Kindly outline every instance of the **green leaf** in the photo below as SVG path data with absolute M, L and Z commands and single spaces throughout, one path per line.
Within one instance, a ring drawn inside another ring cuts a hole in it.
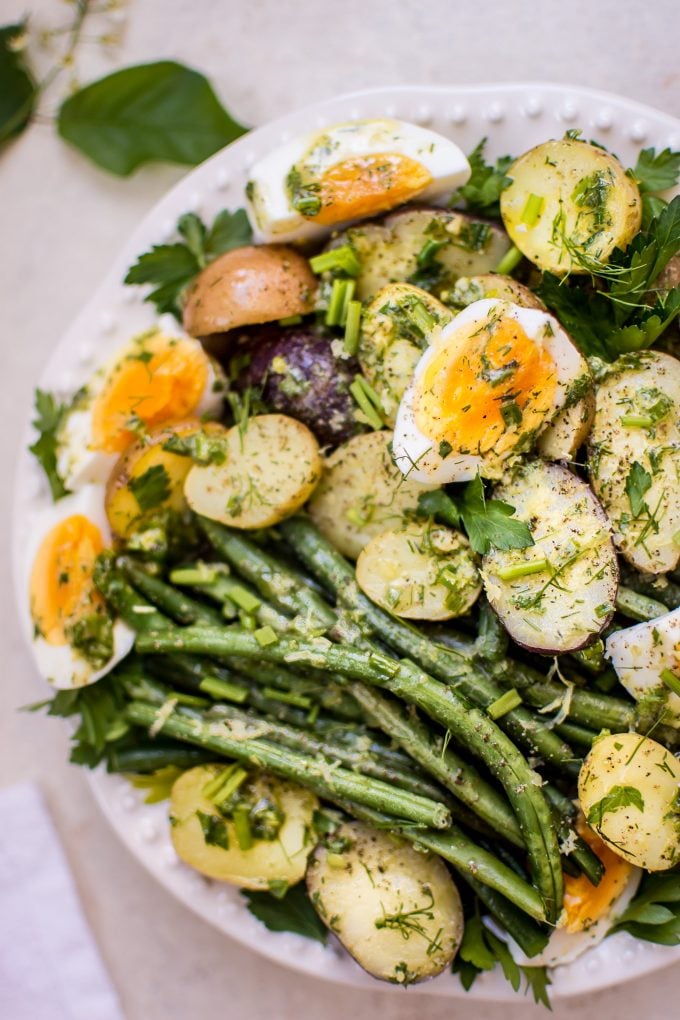
M 33 422 L 33 426 L 39 433 L 38 439 L 29 447 L 29 451 L 35 456 L 45 473 L 49 484 L 52 497 L 55 502 L 69 493 L 58 471 L 57 466 L 58 433 L 68 408 L 67 405 L 57 403 L 53 395 L 36 388 L 34 402 L 37 416 Z
M 598 357 L 609 361 L 609 350 L 606 343 L 606 338 L 615 327 L 611 305 L 605 298 L 578 285 L 573 285 L 566 279 L 562 280 L 546 271 L 534 291 L 553 312 L 586 357 Z
M 607 794 L 592 806 L 587 816 L 587 821 L 589 825 L 600 828 L 605 814 L 612 813 L 630 806 L 634 807 L 644 813 L 644 800 L 640 791 L 636 787 L 615 785 L 611 788 Z
M 500 194 L 509 184 L 511 180 L 505 173 L 513 161 L 513 157 L 509 156 L 500 157 L 495 164 L 487 164 L 484 157 L 484 150 L 488 139 L 484 138 L 468 157 L 471 169 L 471 177 L 452 197 L 451 204 L 463 200 L 467 209 L 489 216 L 500 216 L 499 202 Z
M 24 51 L 21 44 L 26 28 L 26 22 L 0 27 L 0 145 L 21 133 L 29 123 L 34 110 L 37 98 L 37 90 L 35 82 L 24 58 Z
M 527 989 L 531 990 L 535 1003 L 544 1005 L 548 1010 L 552 1009 L 547 988 L 552 984 L 547 967 L 522 966 L 521 970 L 527 982 Z
M 128 485 L 136 500 L 141 511 L 146 512 L 162 504 L 170 497 L 172 489 L 170 479 L 166 470 L 162 464 L 156 464 L 147 469 L 142 475 L 133 478 L 129 481 Z
M 423 516 L 436 517 L 440 522 L 455 528 L 460 526 L 461 519 L 459 510 L 453 499 L 445 493 L 442 488 L 421 493 L 418 498 L 418 513 Z
M 198 72 L 173 61 L 162 61 L 122 69 L 97 81 L 72 95 L 62 105 L 58 115 L 58 131 L 63 138 L 100 166 L 114 174 L 127 176 L 145 162 L 162 161 L 195 166 L 246 132 L 222 107 L 208 81 Z
M 248 910 L 271 931 L 292 932 L 325 944 L 327 939 L 327 930 L 314 909 L 306 892 L 304 883 L 299 883 L 288 890 L 283 898 L 276 898 L 268 892 L 241 891 L 247 902 Z
M 465 923 L 463 939 L 460 946 L 459 955 L 462 960 L 472 965 L 479 971 L 487 971 L 493 969 L 497 961 L 497 957 L 487 944 L 486 939 L 488 932 L 479 915 L 475 914 L 468 918 Z
M 229 842 L 227 826 L 225 819 L 219 816 L 206 813 L 198 809 L 196 813 L 202 829 L 204 840 L 207 845 L 220 847 L 225 850 L 229 850 Z
M 248 245 L 252 240 L 252 229 L 244 209 L 239 209 L 232 213 L 226 209 L 218 213 L 205 240 L 205 253 L 211 259 L 236 248 Z
M 651 476 L 642 466 L 639 462 L 633 461 L 629 469 L 625 484 L 625 491 L 628 497 L 631 512 L 634 518 L 638 518 L 647 508 L 644 496 L 650 488 L 652 484 L 652 480 Z
M 133 787 L 148 791 L 143 801 L 148 804 L 158 803 L 169 799 L 174 783 L 184 770 L 174 765 L 168 765 L 147 774 L 130 775 L 126 777 Z
M 664 191 L 674 186 L 680 177 L 680 153 L 667 148 L 657 154 L 654 148 L 649 148 L 641 151 L 632 173 L 642 192 L 655 192 Z
M 661 925 L 673 920 L 676 915 L 671 909 L 661 904 L 653 903 L 649 903 L 629 908 L 620 920 L 625 923 L 630 922 L 634 922 L 647 925 Z
M 511 985 L 514 991 L 518 991 L 521 984 L 521 972 L 519 967 L 514 960 L 506 944 L 487 929 L 486 938 L 488 943 L 495 953 L 506 979 Z
M 465 488 L 460 506 L 461 517 L 473 550 L 482 555 L 488 553 L 492 546 L 501 550 L 526 548 L 534 544 L 528 525 L 522 521 L 514 519 L 515 509 L 503 501 L 495 499 L 486 500 L 481 478 L 478 474 Z

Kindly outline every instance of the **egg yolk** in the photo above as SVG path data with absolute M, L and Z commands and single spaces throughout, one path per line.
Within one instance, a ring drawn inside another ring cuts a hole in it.
M 37 631 L 51 646 L 68 644 L 68 632 L 78 621 L 104 605 L 103 600 L 93 585 L 93 571 L 96 559 L 104 546 L 100 530 L 85 515 L 77 514 L 66 518 L 53 527 L 42 541 L 33 565 L 30 582 L 30 599 L 32 615 Z
M 428 363 L 416 388 L 415 416 L 419 431 L 435 442 L 448 441 L 457 452 L 482 455 L 491 451 L 500 456 L 516 446 L 519 436 L 538 428 L 544 421 L 553 404 L 556 385 L 555 363 L 549 352 L 529 338 L 518 322 L 510 318 L 494 319 L 493 315 L 482 327 L 471 325 L 472 332 L 448 338 Z
M 432 180 L 432 176 L 422 164 L 405 155 L 393 153 L 385 153 L 350 158 L 332 166 L 318 179 L 319 195 L 321 202 L 321 209 L 312 219 L 316 222 L 326 225 L 369 216 L 387 210 L 412 199 L 426 188 Z
M 577 826 L 578 833 L 589 845 L 604 865 L 605 871 L 598 885 L 594 886 L 583 873 L 577 877 L 565 875 L 565 889 L 563 904 L 566 917 L 564 928 L 569 932 L 573 933 L 585 930 L 609 912 L 613 903 L 622 894 L 634 867 L 616 854 L 584 823 L 580 822 Z
M 119 453 L 128 447 L 138 433 L 140 428 L 147 429 L 167 421 L 176 421 L 188 416 L 198 405 L 208 384 L 208 359 L 198 344 L 187 340 L 155 336 L 144 341 L 136 352 L 123 357 L 109 374 L 103 388 L 94 402 L 92 412 L 92 448 L 109 453 Z

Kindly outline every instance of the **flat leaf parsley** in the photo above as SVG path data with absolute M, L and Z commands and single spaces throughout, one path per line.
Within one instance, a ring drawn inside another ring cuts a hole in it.
M 481 478 L 478 474 L 465 488 L 461 496 L 455 498 L 440 490 L 422 493 L 419 498 L 418 512 L 422 515 L 433 516 L 452 527 L 459 527 L 462 522 L 473 550 L 482 555 L 488 553 L 491 547 L 502 549 L 525 548 L 534 544 L 528 525 L 524 522 L 513 518 L 516 510 L 502 500 L 486 498 Z

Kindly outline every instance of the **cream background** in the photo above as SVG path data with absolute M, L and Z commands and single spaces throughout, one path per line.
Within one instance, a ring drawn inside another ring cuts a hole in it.
M 569 2 L 510 0 L 463 5 L 455 0 L 296 0 L 134 0 L 119 24 L 126 30 L 122 46 L 111 55 L 92 43 L 83 47 L 78 67 L 85 81 L 128 63 L 175 57 L 208 73 L 229 110 L 244 123 L 258 124 L 308 102 L 353 89 L 384 84 L 543 80 L 571 82 L 620 92 L 680 117 L 679 12 L 676 0 L 657 0 L 644 6 L 630 0 L 573 0 Z M 44 696 L 21 642 L 14 613 L 6 542 L 1 596 L 0 785 L 35 777 L 45 791 L 72 866 L 87 914 L 130 1020 L 189 1020 L 200 1015 L 255 1020 L 304 1020 L 320 1014 L 327 1020 L 367 1020 L 382 1011 L 393 1020 L 459 1018 L 524 1020 L 547 1015 L 520 998 L 512 1007 L 351 991 L 290 973 L 260 959 L 209 928 L 163 892 L 115 839 L 96 808 L 82 773 L 65 763 L 66 737 L 58 722 L 16 712 L 16 707 Z M 0 449 L 5 486 L 0 529 L 7 536 L 16 441 L 27 418 L 33 384 L 49 351 L 108 267 L 122 241 L 159 196 L 185 172 L 169 167 L 145 168 L 129 180 L 110 179 L 60 142 L 48 123 L 40 123 L 0 156 L 0 273 L 3 416 L 9 426 Z M 552 1014 L 560 1020 L 616 1016 L 618 1020 L 665 1020 L 676 1014 L 680 983 L 678 967 L 611 991 L 564 1002 Z M 20 18 L 29 7 L 38 23 L 54 23 L 67 13 L 63 0 L 0 0 L 0 23 Z

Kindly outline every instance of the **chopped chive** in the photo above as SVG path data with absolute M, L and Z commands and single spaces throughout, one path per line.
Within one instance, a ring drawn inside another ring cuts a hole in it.
M 246 807 L 237 807 L 233 813 L 232 820 L 236 837 L 239 847 L 242 851 L 246 851 L 252 848 L 253 844 L 252 832 L 250 823 L 249 812 Z
M 238 704 L 245 702 L 248 696 L 248 689 L 239 685 L 228 682 L 215 677 L 207 677 L 199 683 L 199 689 L 212 697 L 216 699 L 223 699 Z
M 384 423 L 376 408 L 370 399 L 358 376 L 350 386 L 349 390 L 354 399 L 369 425 L 376 430 L 382 429 Z
M 501 414 L 506 428 L 510 428 L 521 424 L 523 418 L 522 409 L 513 401 L 502 403 L 500 408 Z
M 356 375 L 355 380 L 365 393 L 367 397 L 371 402 L 378 412 L 379 414 L 384 415 L 384 410 L 381 403 L 379 395 L 365 377 L 361 375 Z
M 347 300 L 346 296 L 350 283 L 354 284 L 354 281 L 336 278 L 333 283 L 325 318 L 326 325 L 331 326 L 336 326 L 342 324 L 342 318 L 345 308 Z
M 249 774 L 237 764 L 234 763 L 221 771 L 202 788 L 203 795 L 214 803 L 225 800 L 239 788 Z
M 516 689 L 513 688 L 507 691 L 487 708 L 487 713 L 491 719 L 496 720 L 509 713 L 522 704 L 522 700 Z
M 356 354 L 358 348 L 359 334 L 362 311 L 362 301 L 352 300 L 348 303 L 345 327 L 344 344 L 344 348 L 347 353 L 351 355 Z
M 191 707 L 203 708 L 209 706 L 209 700 L 193 695 L 179 692 L 177 693 L 173 693 L 173 699 L 179 704 Z M 107 733 L 107 739 L 111 739 L 110 738 Z
M 614 607 L 608 603 L 604 603 L 599 605 L 595 608 L 595 614 L 597 618 L 601 618 L 608 615 L 611 611 L 612 613 Z
M 238 615 L 239 617 L 239 621 L 243 629 L 250 632 L 254 632 L 257 628 L 257 619 L 250 613 L 240 610 Z
M 234 585 L 229 592 L 229 598 L 241 609 L 248 613 L 252 613 L 261 606 L 261 601 L 255 596 L 239 585 Z
M 335 869 L 345 868 L 347 863 L 345 858 L 342 854 L 333 852 L 327 852 L 326 859 L 328 866 Z
M 538 559 L 517 564 L 506 567 L 500 567 L 495 571 L 500 578 L 504 581 L 512 580 L 542 572 L 549 569 L 549 562 L 544 558 Z
M 661 679 L 665 685 L 670 691 L 680 697 L 680 677 L 670 669 L 666 668 L 661 671 L 660 675 Z
M 417 256 L 416 260 L 418 268 L 426 268 L 430 266 L 440 249 L 446 246 L 450 242 L 447 240 L 435 240 L 430 237 L 424 244 Z
M 514 244 L 506 253 L 493 270 L 494 273 L 504 275 L 510 275 L 520 262 L 522 258 L 522 253 Z
M 407 312 L 408 317 L 421 333 L 425 336 L 430 333 L 436 324 L 436 321 L 427 309 L 421 300 L 417 299 L 412 302 Z
M 283 327 L 293 326 L 299 324 L 303 321 L 301 315 L 297 314 L 282 318 L 278 320 L 278 324 Z
M 620 420 L 622 425 L 628 427 L 651 428 L 655 423 L 654 419 L 649 416 L 632 414 L 622 415 Z
M 535 226 L 542 213 L 544 207 L 545 201 L 543 197 L 532 193 L 528 197 L 521 215 L 521 222 L 531 227 Z
M 254 635 L 258 643 L 262 648 L 272 644 L 277 643 L 278 639 L 277 635 L 271 626 L 266 625 L 254 631 Z
M 217 571 L 204 566 L 188 568 L 178 568 L 171 571 L 169 576 L 170 584 L 191 586 L 198 585 L 210 585 L 215 583 L 219 576 Z
M 318 702 L 312 706 L 306 718 L 306 722 L 310 725 L 314 725 L 316 722 L 319 714 L 320 706 Z
M 296 694 L 292 692 L 282 691 L 275 688 L 265 687 L 263 690 L 264 695 L 272 700 L 292 706 L 308 710 L 312 708 L 313 704 L 312 700 L 305 696 Z
M 313 273 L 320 274 L 327 271 L 341 271 L 351 277 L 357 277 L 361 270 L 361 264 L 354 250 L 350 244 L 345 244 L 320 254 L 308 260 Z
M 227 619 L 236 619 L 238 612 L 236 605 L 229 597 L 225 597 L 222 603 L 221 610 L 222 615 Z
M 357 527 L 361 528 L 365 526 L 370 518 L 361 513 L 357 507 L 350 507 L 346 512 L 345 516 L 348 521 Z
M 353 279 L 345 280 L 346 286 L 343 293 L 343 300 L 338 325 L 345 327 L 346 323 L 350 304 L 353 298 L 356 287 L 356 281 Z

